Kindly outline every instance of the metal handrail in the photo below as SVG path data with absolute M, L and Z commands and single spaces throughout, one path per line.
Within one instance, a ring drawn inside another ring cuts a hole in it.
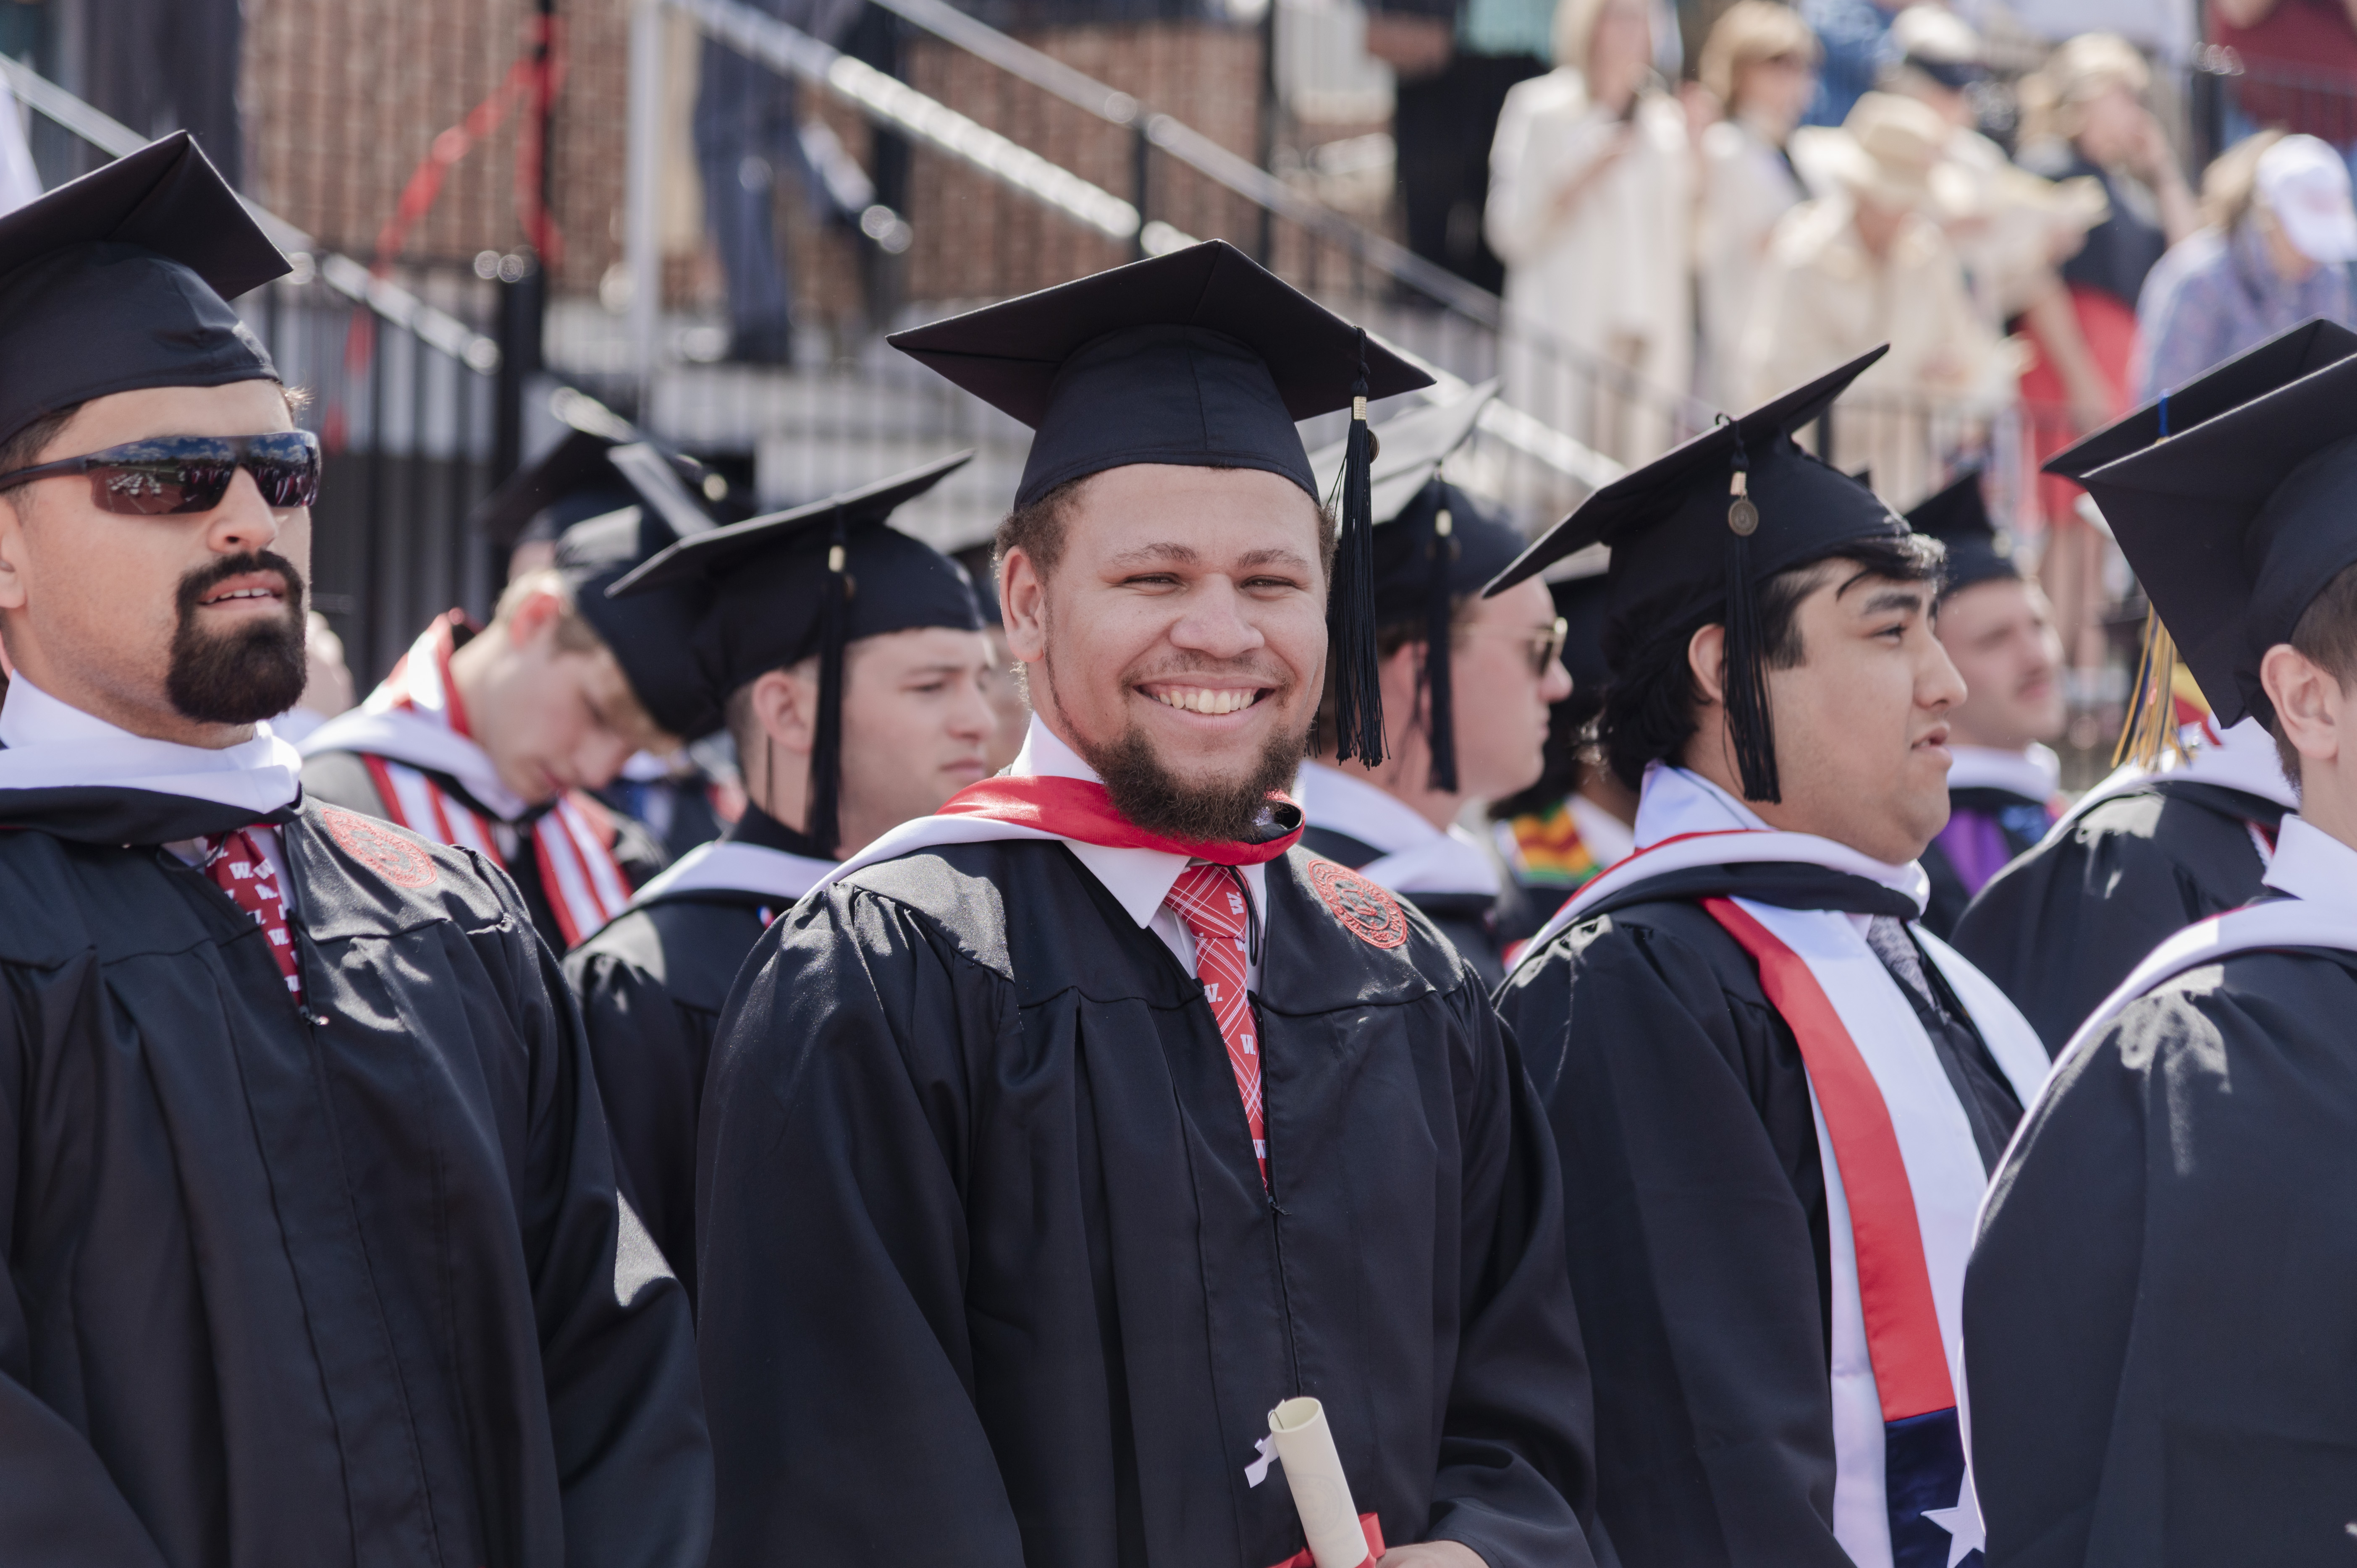
M 1506 319 L 1501 299 L 1297 191 L 1276 177 L 1168 113 L 1150 112 L 1131 94 L 1119 91 L 990 27 L 942 0 L 875 0 L 881 7 L 944 40 L 1113 124 L 1137 131 L 1150 145 L 1252 202 L 1337 243 L 1380 271 L 1491 328 L 1502 328 Z
M 502 359 L 499 343 L 340 252 L 320 248 L 306 232 L 242 195 L 240 199 L 275 244 L 296 260 L 297 279 L 302 276 L 306 257 L 317 276 L 330 287 L 483 375 L 497 373 Z M 150 144 L 150 139 L 51 81 L 20 61 L 0 54 L 0 73 L 17 100 L 113 158 L 124 157 Z

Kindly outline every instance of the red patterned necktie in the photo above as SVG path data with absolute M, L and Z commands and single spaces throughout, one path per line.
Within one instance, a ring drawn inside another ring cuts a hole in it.
M 295 950 L 280 889 L 274 873 L 252 835 L 242 828 L 216 839 L 199 839 L 210 853 L 200 869 L 261 927 L 291 997 L 299 1004 L 303 996 Z
M 1179 875 L 1164 902 L 1181 918 L 1195 940 L 1197 975 L 1220 1027 L 1242 1099 L 1264 1184 L 1267 1183 L 1265 1125 L 1256 1028 L 1246 989 L 1248 907 L 1235 874 L 1226 867 L 1199 862 L 1190 864 Z

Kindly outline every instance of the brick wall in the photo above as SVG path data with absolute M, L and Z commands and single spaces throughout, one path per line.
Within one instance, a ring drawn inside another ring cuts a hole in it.
M 491 92 L 528 45 L 533 0 L 249 0 L 242 89 L 253 156 L 249 182 L 259 199 L 331 246 L 367 259 L 410 176 L 440 134 Z M 912 163 L 908 209 L 917 239 L 907 259 L 905 297 L 917 301 L 996 296 L 1047 285 L 1127 259 L 1125 249 L 950 159 L 920 149 Z M 566 247 L 555 277 L 562 293 L 591 294 L 619 253 L 627 117 L 629 0 L 560 0 L 568 66 L 554 135 L 555 215 Z M 1259 34 L 1206 23 L 1155 21 L 1037 30 L 1026 41 L 1192 124 L 1247 157 L 1256 153 L 1262 63 Z M 1128 134 L 929 38 L 909 43 L 906 71 L 913 85 L 1114 192 L 1135 199 Z M 517 113 L 455 166 L 429 217 L 410 234 L 404 254 L 413 260 L 461 261 L 522 242 L 516 199 Z M 860 297 L 852 242 L 813 230 L 797 200 L 780 206 L 806 317 L 825 321 L 855 311 Z M 1257 220 L 1249 205 L 1157 156 L 1152 214 L 1198 236 L 1253 241 Z M 668 267 L 665 292 L 674 305 L 714 303 L 717 271 L 706 262 Z M 816 103 L 856 157 L 871 162 L 868 127 L 840 103 Z
M 253 156 L 248 183 L 260 200 L 330 245 L 367 259 L 407 181 L 439 135 L 491 93 L 529 45 L 533 0 L 248 0 L 242 91 Z M 569 70 L 554 135 L 557 222 L 566 244 L 559 287 L 591 290 L 619 250 L 612 219 L 621 200 L 627 70 L 627 0 L 562 0 Z M 459 260 L 486 249 L 509 250 L 522 242 L 516 196 L 520 104 L 452 168 L 431 212 L 409 236 L 404 253 L 413 259 Z

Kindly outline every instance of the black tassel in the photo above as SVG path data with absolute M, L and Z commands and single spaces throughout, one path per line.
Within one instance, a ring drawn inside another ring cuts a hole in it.
M 811 759 L 809 806 L 804 832 L 829 857 L 839 854 L 843 686 L 849 602 L 856 587 L 846 568 L 845 526 L 838 510 L 827 557 L 827 576 L 822 590 L 818 715 Z
M 1731 499 L 1727 515 L 1730 537 L 1726 553 L 1723 682 L 1729 733 L 1746 800 L 1778 804 L 1781 793 L 1756 597 L 1751 577 L 1749 542 L 1760 521 L 1756 505 L 1748 495 L 1748 455 L 1737 429 L 1729 489 Z
M 1454 740 L 1452 655 L 1453 606 L 1450 589 L 1453 565 L 1461 545 L 1453 535 L 1453 516 L 1447 504 L 1447 490 L 1437 478 L 1433 482 L 1435 506 L 1426 523 L 1427 620 L 1423 677 L 1427 700 L 1427 727 L 1430 749 L 1429 789 L 1452 795 L 1459 787 Z
M 1337 761 L 1356 757 L 1371 769 L 1385 757 L 1374 603 L 1374 572 L 1371 488 L 1373 439 L 1366 419 L 1368 385 L 1364 328 L 1358 333 L 1360 361 L 1341 481 L 1340 531 L 1329 609 L 1329 664 L 1333 679 Z

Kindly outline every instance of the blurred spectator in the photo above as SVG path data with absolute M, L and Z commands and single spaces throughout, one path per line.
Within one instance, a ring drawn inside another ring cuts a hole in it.
M 1933 176 L 1945 187 L 1943 218 L 1985 327 L 2001 332 L 2013 318 L 2042 302 L 2061 315 L 2064 294 L 2055 265 L 2083 246 L 2084 235 L 2105 214 L 2102 187 L 2091 178 L 2061 187 L 2017 168 L 2004 149 L 1978 130 L 1978 93 L 1988 74 L 1981 38 L 1962 18 L 1936 5 L 1915 5 L 1900 14 L 1890 29 L 1890 62 L 1885 70 L 1886 90 L 1914 99 L 1935 111 L 1950 128 L 1943 148 L 1944 164 Z
M 2235 50 L 2244 72 L 2234 83 L 2236 104 L 2249 124 L 2317 136 L 2347 154 L 2357 142 L 2357 24 L 2346 0 L 2210 0 L 2211 42 Z
M 793 79 L 750 59 L 717 38 L 706 37 L 703 41 L 693 131 L 709 226 L 725 274 L 731 335 L 727 358 L 748 363 L 789 364 L 792 356 L 792 288 L 776 231 L 776 195 L 780 180 L 809 192 L 814 180 L 800 135 Z M 752 0 L 755 5 L 824 43 L 837 42 L 856 18 L 860 0 Z
M 1796 9 L 1823 46 L 1823 61 L 1816 89 L 1803 123 L 1829 128 L 1842 126 L 1860 96 L 1876 88 L 1887 57 L 1888 34 L 1901 5 L 1869 0 L 1800 0 Z
M 2203 180 L 2202 229 L 2169 250 L 2147 277 L 2139 303 L 2140 368 L 2136 397 L 2146 402 L 2309 317 L 2321 316 L 2345 326 L 2352 325 L 2347 263 L 2357 258 L 2357 211 L 2352 211 L 2349 171 L 2338 153 L 2316 137 L 2269 132 L 2241 143 L 2216 160 Z
M 2198 222 L 2194 201 L 2160 124 L 2142 101 L 2151 80 L 2142 57 L 2115 35 L 2092 34 L 2067 41 L 2018 90 L 2022 112 L 2019 163 L 2048 178 L 2090 177 L 2101 183 L 2108 201 L 2108 214 L 2060 270 L 2067 293 L 2067 317 L 2034 310 L 2029 324 L 2039 357 L 2022 377 L 2022 392 L 2032 409 L 2068 409 L 2068 419 L 2040 418 L 2033 432 L 2037 462 L 2132 406 L 2130 377 L 2136 334 L 2136 306 L 2146 278 L 2169 246 L 2191 233 Z M 2078 488 L 2050 478 L 2042 486 L 2042 511 L 2050 523 L 2068 515 Z
M 1834 460 L 1846 467 L 1870 467 L 1877 489 L 1902 507 L 1935 488 L 1973 411 L 1985 412 L 2010 399 L 2014 367 L 2002 343 L 1974 314 L 1959 261 L 1935 214 L 1934 171 L 1942 162 L 1950 127 L 1933 110 L 1910 98 L 1878 91 L 1860 98 L 1841 132 L 1817 140 L 1823 168 L 1839 188 L 1787 213 L 1773 234 L 1745 341 L 1745 403 L 1757 403 L 1887 342 L 1891 350 L 1855 383 L 1856 392 L 1835 413 Z
M 1366 50 L 1392 67 L 1395 78 L 1394 134 L 1408 246 L 1413 252 L 1492 292 L 1501 290 L 1505 270 L 1482 236 L 1481 205 L 1492 134 L 1510 88 L 1548 70 L 1553 0 L 1379 0 L 1368 10 Z
M 2065 42 L 2018 89 L 2021 112 L 2018 160 L 2026 168 L 2052 178 L 2092 177 L 2103 183 L 2109 213 L 2061 270 L 2068 296 L 2056 306 L 2032 309 L 2029 323 L 2036 357 L 2020 378 L 2034 466 L 2132 404 L 2136 304 L 2146 278 L 2169 245 L 2186 238 L 2199 223 L 2195 204 L 2158 121 L 2143 102 L 2151 79 L 2139 52 L 2115 34 L 2088 34 Z M 2039 566 L 2075 664 L 2090 667 L 2102 663 L 2105 541 L 2076 510 L 2081 488 L 2059 477 L 2040 475 L 2035 494 L 2048 532 Z
M 1693 339 L 1689 268 L 1695 177 L 1684 109 L 1661 90 L 1653 73 L 1655 15 L 1644 0 L 1562 0 L 1555 20 L 1555 69 L 1510 91 L 1497 127 L 1485 223 L 1489 242 L 1508 266 L 1505 299 L 1517 325 L 1503 339 L 1501 367 L 1507 396 L 1522 408 L 1624 463 L 1641 463 L 1665 449 L 1671 438 L 1670 399 L 1684 393 L 1691 381 Z
M 1814 70 L 1821 54 L 1816 39 L 1791 7 L 1769 0 L 1738 0 L 1715 23 L 1700 54 L 1699 81 L 1723 108 L 1726 118 L 1703 133 L 1703 198 L 1696 214 L 1695 249 L 1701 322 L 1703 396 L 1723 406 L 1741 406 L 1738 384 L 1740 343 L 1756 281 L 1776 221 L 1807 197 L 1785 145 L 1814 91 Z

